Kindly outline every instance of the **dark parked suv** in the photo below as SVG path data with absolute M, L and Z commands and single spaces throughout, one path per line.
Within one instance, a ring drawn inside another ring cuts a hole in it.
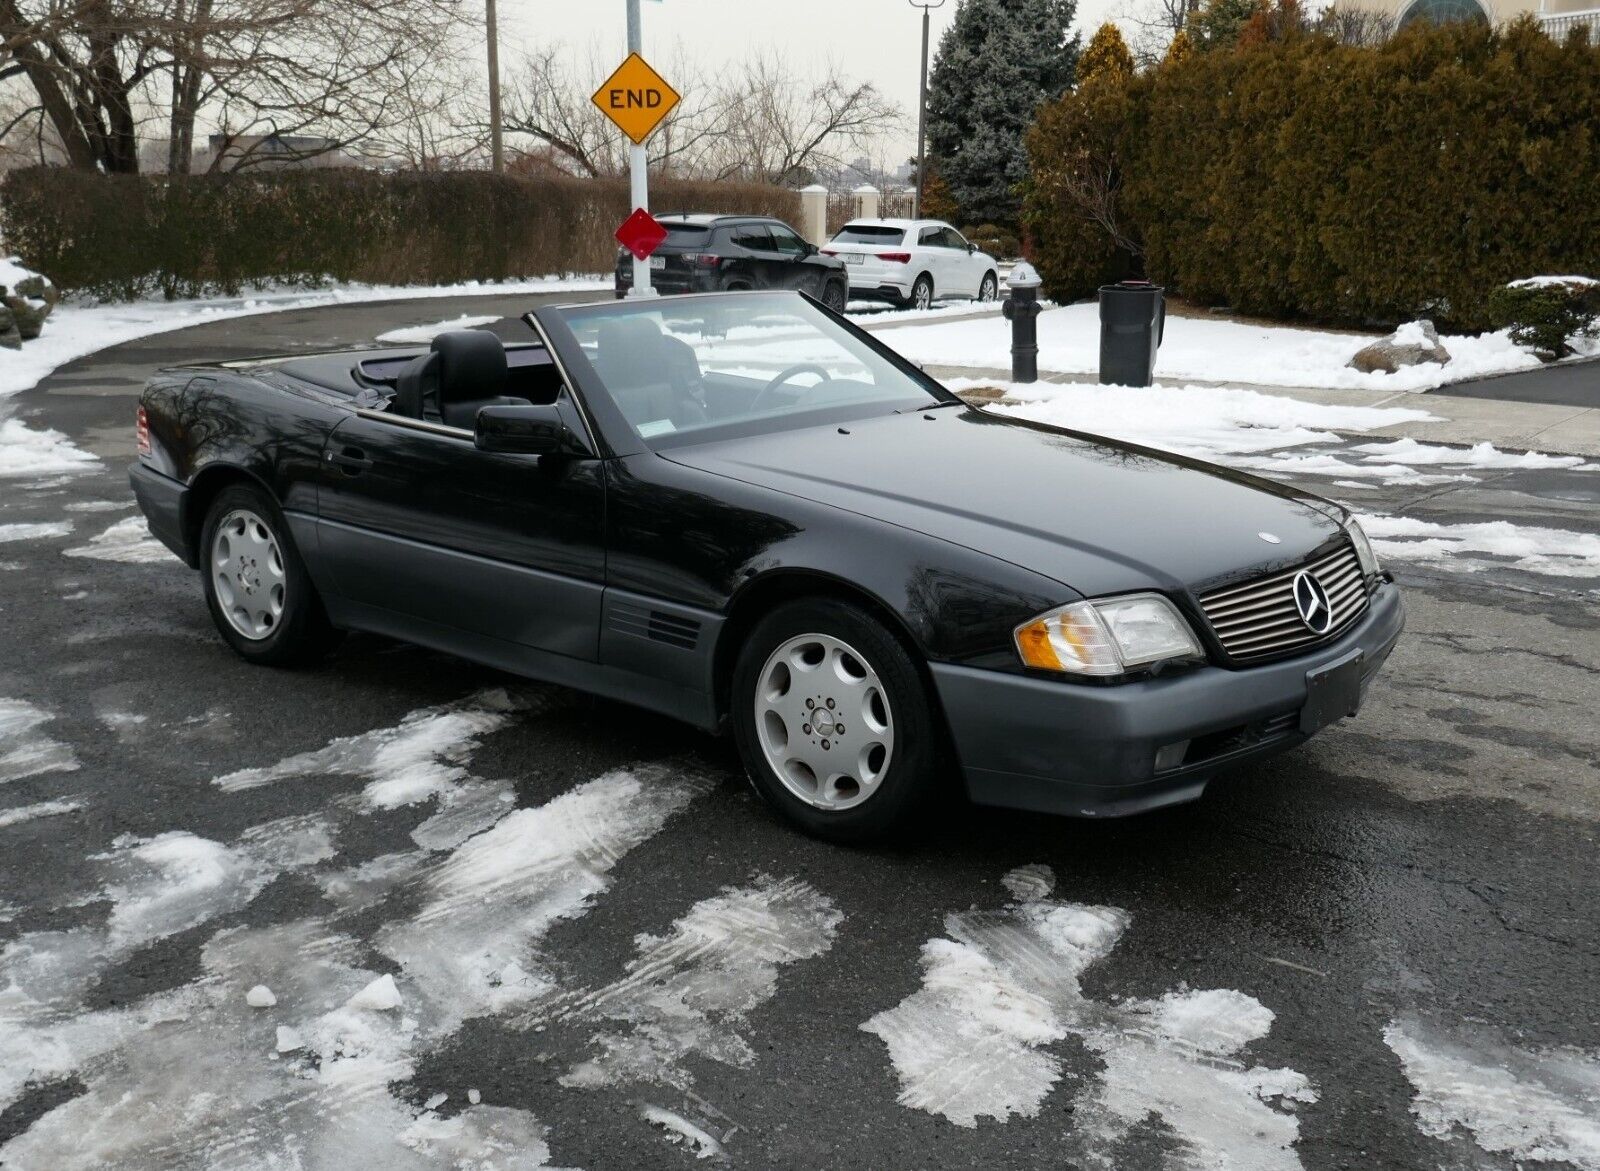
M 837 312 L 845 309 L 849 280 L 843 260 L 822 254 L 784 222 L 765 217 L 673 213 L 654 217 L 669 231 L 666 239 L 651 258 L 651 284 L 662 295 L 733 290 L 789 289 L 805 292 Z M 633 257 L 621 248 L 615 267 L 616 296 L 624 297 L 633 283 Z

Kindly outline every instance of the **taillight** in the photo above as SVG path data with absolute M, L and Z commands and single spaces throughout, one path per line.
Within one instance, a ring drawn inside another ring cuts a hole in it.
M 876 258 L 887 262 L 904 264 L 910 262 L 912 256 L 907 252 L 894 252 L 890 253 L 877 253 Z
M 136 417 L 136 430 L 137 450 L 139 455 L 147 456 L 152 453 L 147 414 L 145 406 L 141 405 L 137 408 Z
M 820 254 L 832 257 L 838 255 L 837 251 L 830 249 L 822 249 Z
M 703 253 L 685 253 L 683 258 L 690 266 L 706 268 L 714 268 L 718 266 L 721 258 L 717 254 Z

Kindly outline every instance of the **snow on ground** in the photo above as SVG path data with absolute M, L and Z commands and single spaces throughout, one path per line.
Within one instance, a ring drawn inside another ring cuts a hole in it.
M 562 996 L 553 1006 L 539 1008 L 529 1019 L 537 1025 L 553 1019 L 609 1022 L 590 1037 L 596 1056 L 574 1066 L 561 1080 L 563 1085 L 587 1087 L 650 1081 L 686 1090 L 694 1081 L 685 1061 L 693 1055 L 740 1067 L 752 1065 L 756 1055 L 740 1030 L 744 1017 L 774 996 L 780 966 L 826 953 L 843 918 L 830 899 L 799 879 L 776 880 L 762 874 L 748 887 L 726 890 L 693 906 L 664 937 L 640 935 L 637 954 L 620 980 L 599 989 Z
M 93 537 L 86 544 L 64 550 L 65 556 L 134 564 L 158 563 L 178 560 L 176 556 L 151 534 L 144 516 L 136 515 L 117 522 Z
M 26 701 L 0 697 L 0 783 L 55 772 L 75 771 L 79 766 L 72 748 L 43 733 L 40 728 L 55 718 L 52 713 Z
M 1338 442 L 1335 430 L 1360 431 L 1435 418 L 1425 411 L 1408 407 L 1370 407 L 1321 404 L 1244 389 L 1160 385 L 1148 388 L 1107 387 L 1094 384 L 1015 384 L 956 378 L 947 384 L 955 391 L 978 386 L 995 386 L 1022 403 L 989 407 L 996 412 L 1202 458 L 1264 451 L 1319 442 Z
M 0 479 L 26 477 L 31 478 L 80 473 L 100 467 L 97 458 L 73 445 L 66 436 L 54 430 L 29 428 L 17 419 L 2 419 L 0 423 Z M 0 349 L 0 370 L 4 369 L 5 356 L 13 352 Z M 17 390 L 28 388 L 18 385 Z
M 1482 1028 L 1438 1026 L 1413 1017 L 1393 1022 L 1384 1032 L 1385 1041 L 1399 1059 L 1416 1095 L 1410 1108 L 1424 1134 L 1448 1142 L 1468 1135 L 1482 1150 L 1526 1162 L 1557 1163 L 1584 1171 L 1600 1171 L 1600 1056 L 1571 1049 L 1538 1050 L 1514 1045 Z
M 428 324 L 398 328 L 376 335 L 375 341 L 387 344 L 427 344 L 438 334 L 453 330 L 471 329 L 491 324 L 501 319 L 501 315 L 471 316 L 463 313 L 459 318 L 443 320 Z
M 1586 578 L 1600 577 L 1600 534 L 1517 524 L 1505 521 L 1446 524 L 1408 517 L 1385 515 L 1360 515 L 1360 521 L 1381 561 L 1405 561 L 1463 572 L 1477 572 L 1492 568 L 1509 568 L 1546 576 Z
M 1104 1071 L 1077 1099 L 1072 1114 L 1086 1164 L 1113 1167 L 1115 1146 L 1156 1113 L 1184 1146 L 1172 1156 L 1174 1167 L 1244 1171 L 1296 1171 L 1302 1165 L 1292 1149 L 1300 1131 L 1292 1104 L 1318 1101 L 1309 1079 L 1291 1069 L 1250 1066 L 1241 1051 L 1270 1032 L 1275 1015 L 1254 998 L 1234 990 L 1183 990 L 1152 999 L 1107 1003 L 1086 998 L 1079 981 L 1088 967 L 1109 955 L 1132 920 L 1126 911 L 1049 900 L 1055 876 L 1037 864 L 1009 873 L 1004 881 L 1016 900 L 999 911 L 974 910 L 945 917 L 946 936 L 924 944 L 922 988 L 860 1026 L 883 1039 L 901 1086 L 900 1102 L 972 1128 L 980 1117 L 1036 1116 L 1066 1067 L 1051 1045 L 1073 1036 L 1103 1061 Z
M 1277 325 L 1247 324 L 1212 318 L 1169 315 L 1155 368 L 1156 378 L 1169 383 L 1186 379 L 1290 387 L 1415 391 L 1485 375 L 1535 368 L 1541 364 L 1532 353 L 1514 345 L 1505 331 L 1477 336 L 1448 335 L 1440 338 L 1453 357 L 1448 365 L 1423 364 L 1392 374 L 1365 374 L 1346 367 L 1355 352 L 1377 339 L 1370 335 L 1341 334 Z M 1011 323 L 999 317 L 949 323 L 940 327 L 877 330 L 876 337 L 914 361 L 928 364 L 1011 369 Z M 1048 310 L 1038 317 L 1040 370 L 1085 375 L 1099 371 L 1099 306 L 1089 302 Z

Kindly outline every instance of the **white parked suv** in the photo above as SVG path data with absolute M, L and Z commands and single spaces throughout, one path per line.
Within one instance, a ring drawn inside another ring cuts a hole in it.
M 936 298 L 957 297 L 993 302 L 999 293 L 996 259 L 969 243 L 956 229 L 944 221 L 900 219 L 857 219 L 845 225 L 822 251 L 845 260 L 852 298 L 887 300 L 902 306 L 928 308 Z

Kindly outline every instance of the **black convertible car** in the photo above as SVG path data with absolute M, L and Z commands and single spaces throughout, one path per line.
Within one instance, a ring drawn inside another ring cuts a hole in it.
M 347 629 L 371 630 L 669 714 L 709 730 L 731 729 L 754 784 L 782 812 L 811 831 L 846 841 L 875 835 L 902 821 L 956 774 L 974 801 L 1068 814 L 1118 816 L 1197 797 L 1220 767 L 1290 747 L 1354 710 L 1403 628 L 1402 599 L 1340 505 L 1211 465 L 974 409 L 852 324 L 797 293 L 736 293 L 536 309 L 526 317 L 538 341 L 506 345 L 488 332 L 443 333 L 428 350 L 370 350 L 172 369 L 153 377 L 142 398 L 133 486 L 153 532 L 196 569 L 221 636 L 248 661 L 279 665 L 314 661 Z

